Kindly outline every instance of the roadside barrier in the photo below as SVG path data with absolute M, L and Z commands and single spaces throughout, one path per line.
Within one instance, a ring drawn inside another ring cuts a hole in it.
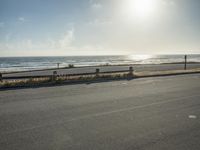
M 102 71 L 102 73 L 99 68 L 96 68 L 94 72 L 86 73 L 69 74 L 60 74 L 56 71 L 54 71 L 53 70 L 52 75 L 45 75 L 29 76 L 24 76 L 8 77 L 2 77 L 2 75 L 0 75 L 0 80 L 18 79 L 23 79 L 38 78 L 51 78 L 52 81 L 53 79 L 53 81 L 57 79 L 57 77 L 66 77 L 81 76 L 86 76 L 93 75 L 97 77 L 101 76 L 99 75 L 108 74 L 112 74 L 123 73 L 127 73 L 127 75 L 132 76 L 134 75 L 134 70 L 132 66 L 130 66 L 129 69 L 125 70 L 109 71 L 104 71 L 106 72 Z

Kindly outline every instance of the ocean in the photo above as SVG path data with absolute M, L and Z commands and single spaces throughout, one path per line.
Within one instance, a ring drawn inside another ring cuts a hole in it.
M 70 64 L 72 64 L 75 66 L 89 66 L 104 65 L 111 64 L 109 65 L 126 64 L 153 64 L 174 63 L 179 63 L 184 61 L 184 55 L 128 55 L 124 56 L 125 55 L 121 56 L 74 56 L 52 57 L 0 57 L 0 72 L 15 71 L 20 71 L 35 70 L 42 69 L 55 68 L 57 67 L 57 63 L 60 63 L 60 67 L 66 67 Z M 188 55 L 188 62 L 200 62 L 200 55 Z

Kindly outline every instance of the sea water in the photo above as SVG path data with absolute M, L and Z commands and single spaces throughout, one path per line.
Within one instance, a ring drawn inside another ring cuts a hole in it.
M 127 56 L 121 55 L 123 56 L 76 56 L 44 57 L 0 57 L 0 72 L 11 71 L 16 71 L 35 70 L 42 69 L 55 68 L 57 67 L 57 63 L 60 63 L 59 67 L 66 67 L 70 64 L 72 64 L 75 66 L 90 66 L 103 65 L 134 64 L 154 64 L 173 63 L 177 63 L 184 62 L 184 55 L 125 55 Z M 188 62 L 200 62 L 200 55 L 188 55 Z

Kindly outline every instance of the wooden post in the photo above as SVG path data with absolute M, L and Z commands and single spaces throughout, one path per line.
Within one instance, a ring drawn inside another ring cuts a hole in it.
M 97 68 L 95 74 L 96 72 L 96 77 L 98 77 L 100 72 L 100 70 L 101 69 Z
M 2 73 L 0 73 L 0 82 L 4 81 L 3 80 Z
M 133 75 L 133 71 L 134 71 L 132 66 L 130 66 L 129 69 L 129 75 L 133 76 L 131 75 Z
M 184 56 L 185 60 L 184 65 L 184 70 L 187 70 L 187 55 Z
M 57 71 L 53 71 L 52 80 L 55 81 L 57 76 Z

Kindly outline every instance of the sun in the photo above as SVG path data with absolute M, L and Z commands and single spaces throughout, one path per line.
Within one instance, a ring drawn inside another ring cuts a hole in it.
M 157 6 L 157 0 L 127 0 L 125 1 L 126 5 L 127 6 L 124 6 L 125 11 L 126 9 L 126 15 L 132 16 L 143 17 L 147 17 L 152 15 L 156 12 Z
M 134 6 L 135 8 L 136 15 L 143 16 L 147 16 L 151 14 L 155 11 L 156 7 L 156 1 L 154 0 L 135 0 Z

